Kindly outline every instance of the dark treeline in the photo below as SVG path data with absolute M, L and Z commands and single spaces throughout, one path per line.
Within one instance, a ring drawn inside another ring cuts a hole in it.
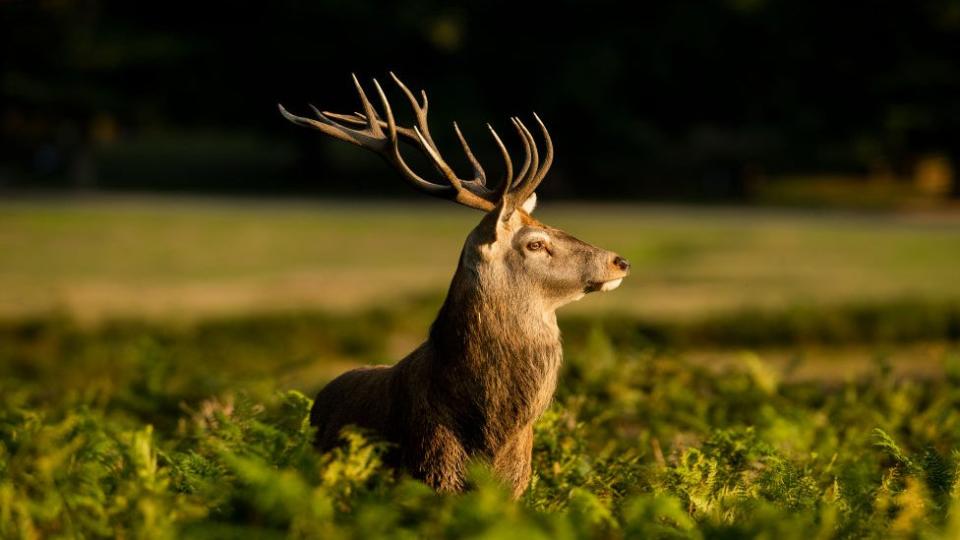
M 486 2 L 467 8 L 432 0 L 405 0 L 383 4 L 366 0 L 280 1 L 256 4 L 47 0 L 37 2 L 0 0 L 0 187 L 27 188 L 111 189 L 406 194 L 401 182 L 383 181 L 388 168 L 361 151 L 284 122 L 276 112 L 277 101 L 304 115 L 310 102 L 328 110 L 351 112 L 359 108 L 348 74 L 388 81 L 387 70 L 396 70 L 412 87 L 430 92 L 433 133 L 455 164 L 467 171 L 449 123 L 456 118 L 491 169 L 499 165 L 483 126 L 488 120 L 517 148 L 507 117 L 537 111 L 550 127 L 559 151 L 552 176 L 542 189 L 558 197 L 733 198 L 745 196 L 752 182 L 788 175 L 825 174 L 907 176 L 920 156 L 941 155 L 957 169 L 960 162 L 960 2 L 949 0 L 906 2 L 831 2 L 747 0 L 635 3 L 557 1 L 552 3 Z M 389 86 L 395 108 L 406 112 L 401 94 Z

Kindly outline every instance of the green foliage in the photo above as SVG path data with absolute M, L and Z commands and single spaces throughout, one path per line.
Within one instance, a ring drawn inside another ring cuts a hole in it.
M 0 391 L 0 537 L 283 538 L 473 537 L 478 538 L 811 538 L 898 537 L 953 538 L 960 532 L 960 397 L 955 378 L 899 381 L 881 366 L 863 380 L 830 386 L 776 379 L 757 356 L 745 356 L 744 366 L 721 375 L 643 347 L 629 347 L 597 326 L 568 341 L 568 355 L 556 401 L 536 426 L 533 481 L 523 498 L 516 502 L 481 463 L 471 468 L 470 491 L 462 495 L 439 495 L 420 483 L 385 469 L 380 461 L 386 446 L 357 431 L 344 432 L 344 447 L 322 456 L 311 448 L 313 432 L 307 422 L 310 398 L 272 381 L 282 363 L 259 367 L 222 329 L 109 341 L 71 326 L 52 324 L 37 330 L 45 339 L 10 341 Z M 260 339 L 290 351 L 309 346 L 299 342 L 265 324 Z M 326 328 L 319 333 L 336 346 L 360 330 Z M 235 365 L 212 352 L 235 351 Z M 65 376 L 58 381 L 51 366 L 59 362 Z

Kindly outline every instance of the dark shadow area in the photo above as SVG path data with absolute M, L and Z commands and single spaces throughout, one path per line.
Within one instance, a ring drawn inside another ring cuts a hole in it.
M 814 181 L 828 175 L 857 194 L 868 183 L 880 201 L 909 197 L 915 189 L 942 197 L 960 194 L 952 174 L 960 158 L 960 6 L 948 0 L 888 4 L 749 0 L 635 6 L 610 2 L 488 3 L 469 8 L 425 0 L 384 3 L 355 0 L 238 5 L 171 2 L 149 5 L 112 1 L 0 2 L 0 188 L 31 189 L 191 191 L 207 192 L 409 195 L 402 183 L 377 180 L 393 173 L 361 151 L 288 124 L 276 113 L 277 101 L 304 115 L 311 101 L 323 109 L 352 113 L 358 107 L 349 74 L 386 81 L 388 69 L 398 72 L 413 88 L 429 90 L 434 133 L 456 166 L 467 170 L 449 123 L 456 118 L 484 161 L 498 163 L 483 124 L 491 121 L 519 152 L 507 118 L 537 111 L 550 127 L 559 148 L 555 168 L 542 190 L 553 197 L 639 199 L 817 201 L 834 196 Z M 387 88 L 397 105 L 404 103 L 395 88 Z

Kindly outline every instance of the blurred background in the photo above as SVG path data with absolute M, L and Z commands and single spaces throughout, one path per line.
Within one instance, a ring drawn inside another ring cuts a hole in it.
M 538 111 L 553 131 L 559 150 L 551 179 L 541 190 L 549 198 L 616 200 L 843 202 L 853 204 L 908 205 L 920 198 L 960 198 L 955 175 L 960 159 L 960 7 L 956 0 L 932 0 L 905 3 L 727 0 L 642 7 L 611 2 L 485 3 L 470 8 L 429 1 L 286 1 L 248 6 L 167 2 L 147 6 L 116 1 L 0 1 L 0 186 L 11 189 L 176 191 L 186 193 L 403 197 L 411 195 L 376 159 L 283 122 L 275 110 L 278 101 L 305 115 L 310 102 L 325 110 L 353 112 L 358 106 L 349 76 L 354 71 L 365 82 L 394 70 L 413 87 L 430 91 L 433 128 L 450 155 L 459 154 L 449 123 L 457 119 L 483 156 L 494 157 L 483 124 L 490 122 L 509 138 L 508 117 Z M 390 83 L 397 109 L 404 104 Z
M 475 212 L 414 193 L 382 160 L 362 150 L 283 121 L 275 105 L 308 116 L 310 102 L 325 110 L 351 112 L 360 108 L 349 76 L 386 81 L 392 69 L 413 88 L 429 91 L 434 137 L 456 168 L 468 171 L 450 125 L 456 119 L 480 157 L 494 171 L 500 162 L 483 126 L 490 121 L 518 152 L 507 118 L 540 113 L 554 135 L 557 159 L 540 192 L 540 219 L 632 259 L 635 273 L 616 293 L 591 296 L 562 313 L 571 329 L 578 318 L 627 322 L 623 334 L 661 343 L 792 348 L 799 343 L 944 342 L 960 335 L 960 1 L 947 0 L 889 3 L 738 0 L 643 5 L 606 2 L 484 3 L 466 7 L 424 0 L 382 3 L 362 0 L 251 4 L 45 0 L 0 2 L 0 315 L 13 330 L 57 320 L 80 325 L 130 319 L 194 325 L 213 320 L 323 313 L 346 319 L 390 311 L 398 323 L 366 356 L 390 360 L 420 341 L 451 277 L 462 240 L 479 217 Z M 386 84 L 402 122 L 411 121 L 400 92 Z M 356 359 L 356 345 L 369 337 L 356 336 L 336 354 Z

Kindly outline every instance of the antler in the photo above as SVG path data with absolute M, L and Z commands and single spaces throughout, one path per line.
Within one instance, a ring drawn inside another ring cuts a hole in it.
M 406 96 L 416 116 L 416 125 L 408 127 L 397 125 L 388 99 L 377 81 L 373 80 L 384 111 L 384 120 L 370 102 L 355 75 L 353 80 L 361 101 L 363 113 L 344 114 L 320 111 L 312 106 L 316 119 L 302 117 L 291 114 L 282 105 L 278 105 L 281 114 L 295 124 L 316 129 L 333 137 L 376 152 L 397 168 L 414 187 L 431 195 L 452 200 L 467 206 L 486 211 L 492 210 L 501 199 L 512 208 L 524 202 L 534 191 L 548 171 L 553 159 L 552 141 L 542 121 L 534 114 L 543 134 L 546 145 L 546 154 L 543 164 L 539 163 L 535 139 L 519 118 L 510 118 L 524 145 L 525 153 L 524 165 L 517 176 L 513 177 L 513 167 L 509 152 L 492 126 L 487 126 L 503 157 L 505 172 L 504 177 L 496 191 L 487 186 L 486 174 L 455 121 L 453 127 L 464 151 L 474 170 L 474 177 L 466 179 L 460 178 L 442 157 L 430 133 L 427 120 L 428 102 L 426 93 L 421 90 L 422 104 L 418 101 L 412 92 L 391 71 L 390 75 Z M 426 180 L 414 172 L 404 161 L 399 148 L 400 137 L 422 151 L 448 183 L 442 184 Z

